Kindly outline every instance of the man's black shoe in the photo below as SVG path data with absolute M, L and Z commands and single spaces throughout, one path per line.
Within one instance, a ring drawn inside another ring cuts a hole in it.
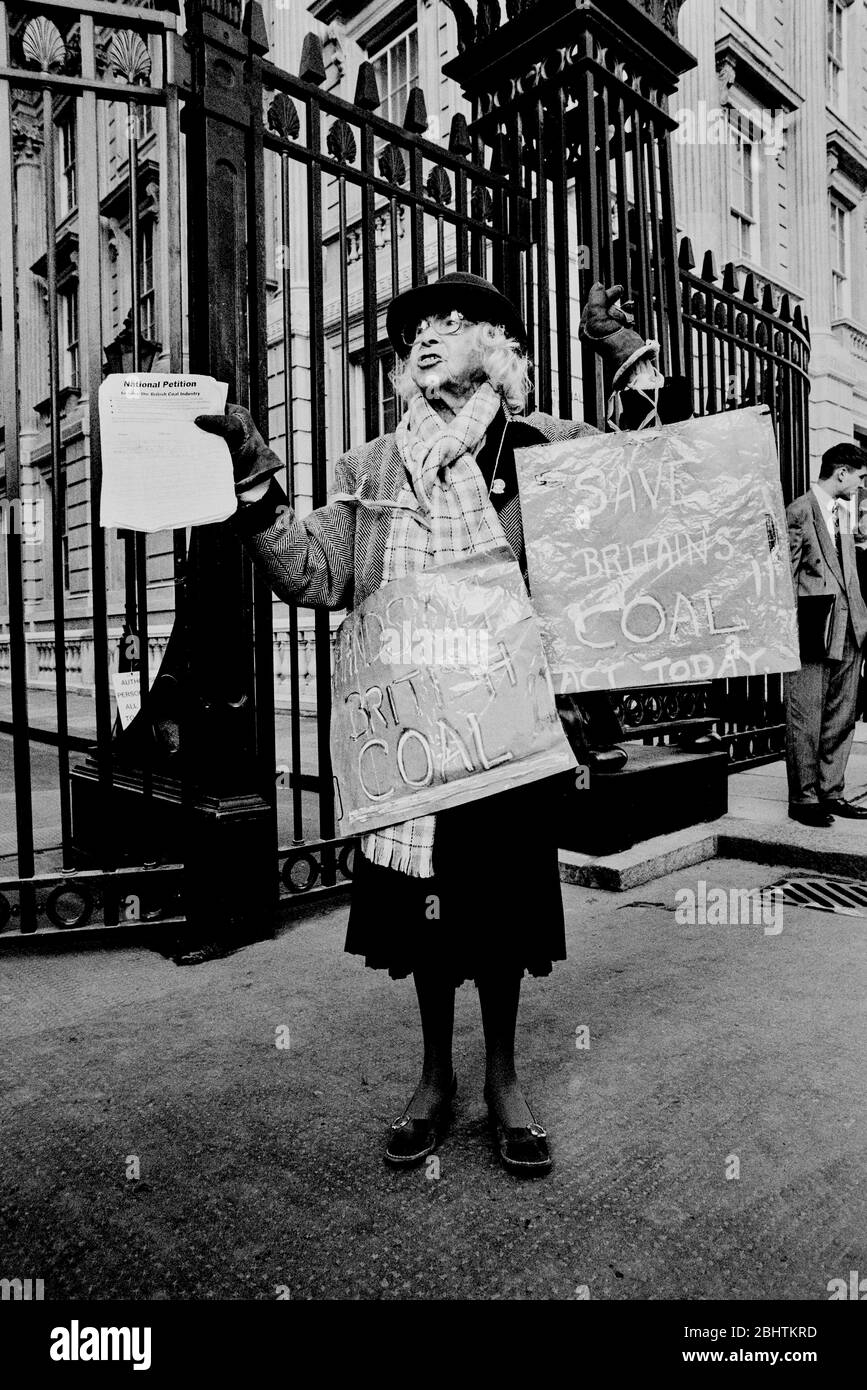
M 819 803 L 822 809 L 836 817 L 856 819 L 867 819 L 867 807 L 854 805 L 840 798 L 823 800 Z
M 812 827 L 827 828 L 833 825 L 833 815 L 826 810 L 824 804 L 817 803 L 800 805 L 790 803 L 788 810 L 789 818 Z
M 586 763 L 592 773 L 603 773 L 608 774 L 620 771 L 626 764 L 628 760 L 628 752 L 618 745 L 607 745 L 603 747 L 589 747 L 586 754 Z

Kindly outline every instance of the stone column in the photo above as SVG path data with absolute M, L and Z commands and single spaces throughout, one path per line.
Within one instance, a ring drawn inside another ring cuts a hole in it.
M 31 461 L 40 431 L 40 423 L 33 406 L 48 393 L 47 366 L 47 319 L 42 287 L 30 268 L 44 250 L 44 182 L 42 161 L 43 141 L 41 118 L 36 105 L 29 96 L 19 95 L 13 121 L 13 154 L 15 169 L 17 212 L 16 268 L 17 272 L 20 426 L 21 497 L 24 504 L 38 503 L 44 491 L 38 467 Z M 43 595 L 43 571 L 50 549 L 49 510 L 46 501 L 42 543 L 25 545 L 22 552 L 24 602 L 37 602 Z
M 725 149 L 719 142 L 718 127 L 721 85 L 716 66 L 714 50 L 716 0 L 694 0 L 681 11 L 679 37 L 686 48 L 696 56 L 697 67 L 683 75 L 679 90 L 669 103 L 670 114 L 681 123 L 671 142 L 676 206 L 682 220 L 682 232 L 690 237 L 699 267 L 705 251 L 710 248 L 720 253 L 726 245 L 726 228 L 721 188 L 726 187 Z

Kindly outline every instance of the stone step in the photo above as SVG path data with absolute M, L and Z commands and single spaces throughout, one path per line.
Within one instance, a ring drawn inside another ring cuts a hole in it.
M 648 833 L 666 834 L 721 817 L 727 811 L 728 754 L 717 746 L 683 749 L 678 747 L 627 744 L 628 762 L 618 773 L 591 775 L 589 788 L 568 788 L 560 814 L 560 844 L 564 849 L 597 856 L 621 853 L 647 839 Z
M 709 824 L 694 825 L 670 834 L 649 838 L 617 854 L 594 855 L 561 848 L 559 855 L 561 881 L 616 892 L 624 891 L 713 858 L 729 858 L 771 865 L 783 869 L 809 870 L 867 880 L 867 829 L 861 823 L 836 820 L 833 827 L 820 831 L 787 820 L 785 800 L 780 809 L 780 819 L 776 824 L 761 823 L 728 814 Z

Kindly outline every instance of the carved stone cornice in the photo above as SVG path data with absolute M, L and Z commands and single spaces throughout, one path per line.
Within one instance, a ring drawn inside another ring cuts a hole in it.
M 730 55 L 718 60 L 716 66 L 719 85 L 720 104 L 727 104 L 731 89 L 736 79 L 737 71 L 735 61 Z
M 860 195 L 867 191 L 867 149 L 855 131 L 845 126 L 843 122 L 836 120 L 833 124 L 829 123 L 826 139 L 826 166 L 827 176 L 829 181 L 838 171 L 853 184 Z
M 12 130 L 13 160 L 16 167 L 27 165 L 40 165 L 43 147 L 42 124 L 35 112 L 21 108 L 13 115 Z
M 758 40 L 725 32 L 715 43 L 715 61 L 717 74 L 724 99 L 735 83 L 746 93 L 768 109 L 783 112 L 794 112 L 803 102 L 803 95 L 796 90 L 772 61 L 770 54 Z
M 61 287 L 71 280 L 78 281 L 78 250 L 79 242 L 77 229 L 67 225 L 59 234 L 56 241 L 56 269 L 58 286 Z M 48 273 L 47 252 L 43 253 L 30 267 L 32 273 L 43 287 L 43 293 L 47 301 L 47 277 Z
M 159 165 L 154 158 L 148 156 L 139 160 L 137 170 L 138 211 L 140 218 L 151 217 L 156 218 L 159 214 L 160 179 Z M 104 218 L 113 219 L 119 228 L 127 228 L 129 224 L 129 188 L 128 177 L 121 177 L 115 184 L 100 200 L 100 212 Z

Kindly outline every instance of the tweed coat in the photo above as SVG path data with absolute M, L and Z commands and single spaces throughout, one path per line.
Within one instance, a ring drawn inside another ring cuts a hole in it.
M 282 488 L 273 479 L 264 497 L 238 511 L 233 522 L 276 595 L 299 605 L 338 609 L 356 606 L 381 586 L 385 553 L 394 510 L 370 505 L 380 500 L 412 503 L 413 495 L 394 434 L 387 434 L 344 454 L 336 463 L 336 486 L 332 501 L 301 518 L 289 506 Z M 499 420 L 499 429 L 507 429 L 512 447 L 578 437 L 597 432 L 593 426 L 536 412 L 524 417 Z M 498 512 L 505 534 L 517 556 L 523 551 L 519 500 L 516 495 Z

